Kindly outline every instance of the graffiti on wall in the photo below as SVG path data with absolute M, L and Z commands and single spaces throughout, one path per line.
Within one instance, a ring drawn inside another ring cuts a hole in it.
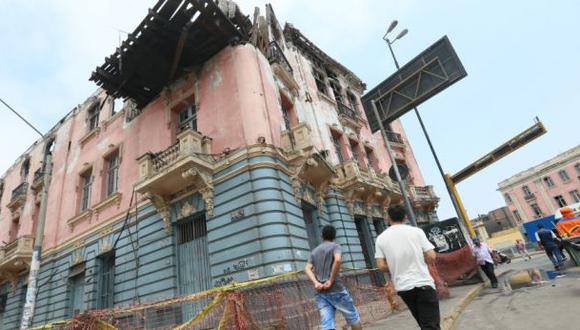
M 428 239 L 435 247 L 436 252 L 441 253 L 448 253 L 459 249 L 467 244 L 465 237 L 461 229 L 459 222 L 457 218 L 452 218 L 450 219 L 433 223 L 422 227 Z

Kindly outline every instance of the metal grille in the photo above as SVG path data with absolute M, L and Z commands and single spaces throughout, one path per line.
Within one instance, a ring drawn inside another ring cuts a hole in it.
M 303 218 L 305 222 L 305 227 L 308 241 L 310 249 L 314 249 L 316 247 L 320 244 L 320 239 L 318 233 L 318 222 L 315 216 L 315 210 L 311 207 L 307 205 L 302 206 Z
M 81 273 L 70 278 L 70 283 L 69 312 L 69 316 L 71 317 L 80 313 L 85 310 L 84 297 L 84 291 L 85 273 L 81 271 Z
M 373 221 L 374 228 L 377 236 L 381 234 L 386 228 L 385 222 L 384 219 L 378 218 L 374 218 Z
M 368 226 L 366 218 L 362 217 L 357 217 L 355 220 L 357 231 L 365 262 L 367 268 L 372 268 L 374 267 L 372 258 L 374 254 L 373 248 L 371 242 L 372 240 Z
M 99 284 L 98 287 L 99 288 L 98 297 L 99 300 L 97 304 L 99 308 L 108 308 L 113 306 L 114 302 L 114 291 L 115 259 L 115 255 L 113 251 L 104 255 L 99 258 L 100 267 L 98 277 Z

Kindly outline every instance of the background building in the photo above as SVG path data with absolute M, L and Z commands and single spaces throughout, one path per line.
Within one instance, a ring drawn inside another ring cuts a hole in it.
M 487 214 L 483 215 L 477 215 L 479 216 L 471 221 L 475 223 L 480 223 L 484 226 L 487 233 L 489 235 L 512 228 L 518 227 L 518 222 L 514 218 L 511 212 L 508 207 L 502 207 L 491 211 Z
M 577 146 L 560 154 L 555 157 L 529 169 L 516 174 L 498 184 L 499 190 L 503 195 L 507 205 L 518 222 L 525 222 L 552 214 L 560 207 L 580 202 L 580 146 Z
M 335 225 L 347 267 L 361 268 L 374 266 L 373 240 L 385 227 L 385 207 L 401 201 L 400 188 L 385 175 L 391 165 L 380 134 L 371 134 L 360 100 L 366 86 L 357 76 L 317 47 L 289 23 L 282 28 L 269 5 L 265 14 L 251 22 L 232 2 L 208 2 L 206 6 L 179 6 L 180 1 L 159 1 L 118 50 L 90 76 L 101 88 L 57 123 L 44 137 L 28 149 L 3 176 L 0 188 L 0 329 L 18 328 L 27 285 L 27 275 L 40 204 L 40 193 L 45 175 L 51 174 L 36 310 L 33 321 L 35 325 L 68 318 L 84 310 L 140 303 L 201 291 L 233 281 L 243 281 L 304 268 L 309 251 L 320 242 L 320 227 L 326 224 Z M 390 124 L 388 136 L 396 152 L 396 160 L 409 166 L 408 190 L 421 223 L 432 220 L 438 201 L 431 186 L 426 186 L 400 121 Z M 53 171 L 46 174 L 44 161 L 51 154 Z M 185 317 L 185 311 L 176 311 L 168 317 Z M 114 100 L 119 98 L 126 99 L 122 107 Z

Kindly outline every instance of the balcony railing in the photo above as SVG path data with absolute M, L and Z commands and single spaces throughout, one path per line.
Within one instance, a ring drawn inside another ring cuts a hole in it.
M 301 123 L 296 126 L 292 128 L 281 133 L 282 137 L 282 146 L 285 150 L 290 151 L 309 151 L 313 146 L 312 142 L 311 131 L 309 127 L 306 123 Z
M 277 63 L 280 65 L 291 74 L 293 73 L 292 67 L 287 59 L 284 54 L 278 43 L 276 41 L 272 41 L 268 46 L 267 51 L 267 57 L 269 62 L 272 63 Z
M 412 197 L 414 202 L 419 203 L 436 203 L 440 200 L 439 199 L 435 194 L 432 186 L 411 186 L 410 188 Z
M 388 141 L 401 144 L 404 144 L 404 142 L 402 138 L 402 135 L 398 133 L 390 131 L 385 131 Z
M 31 187 L 34 190 L 41 188 L 44 182 L 44 179 L 45 175 L 41 168 L 40 168 L 35 171 L 32 184 Z
M 152 154 L 152 166 L 154 172 L 158 172 L 164 168 L 168 166 L 178 159 L 180 155 L 180 142 L 175 143 L 175 144 L 160 152 Z
M 9 204 L 7 206 L 13 211 L 23 204 L 26 199 L 26 195 L 28 190 L 28 184 L 27 182 L 23 182 L 12 191 L 11 200 Z
M 351 108 L 343 103 L 341 102 L 337 102 L 338 111 L 339 115 L 344 115 L 356 121 L 359 117 L 356 111 Z
M 0 281 L 8 279 L 2 275 L 9 274 L 16 275 L 28 267 L 32 255 L 33 243 L 34 241 L 32 236 L 22 236 L 0 248 Z M 16 276 L 10 276 L 13 278 Z

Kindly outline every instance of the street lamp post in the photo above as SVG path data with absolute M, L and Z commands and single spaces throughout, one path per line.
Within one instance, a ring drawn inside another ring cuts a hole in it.
M 413 107 L 413 108 L 421 127 L 437 166 L 441 176 L 445 184 L 446 188 L 459 219 L 463 218 L 460 211 L 459 207 L 453 195 L 445 174 L 443 170 L 440 162 L 432 143 L 421 116 L 416 106 Z M 408 29 L 403 30 L 391 41 L 388 37 L 389 33 L 392 32 L 399 22 L 395 19 L 389 26 L 386 32 L 382 39 L 387 43 L 394 62 L 397 70 L 399 70 L 400 66 L 394 53 L 392 46 L 395 42 L 403 37 L 408 33 Z M 461 219 L 466 222 L 470 219 Z

